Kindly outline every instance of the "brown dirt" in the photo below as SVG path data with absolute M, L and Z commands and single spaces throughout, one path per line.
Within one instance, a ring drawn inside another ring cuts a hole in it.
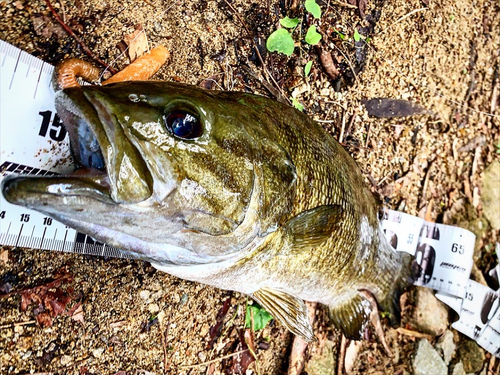
M 316 50 L 302 44 L 289 59 L 275 54 L 264 54 L 265 66 L 288 98 L 294 93 L 310 115 L 319 120 L 338 139 L 343 132 L 342 141 L 355 158 L 375 190 L 381 194 L 389 207 L 445 223 L 458 223 L 474 231 L 478 237 L 476 249 L 477 264 L 483 273 L 493 265 L 492 245 L 498 240 L 498 233 L 490 230 L 483 218 L 480 199 L 482 172 L 498 155 L 500 112 L 493 107 L 493 85 L 498 83 L 500 40 L 500 6 L 490 1 L 429 1 L 429 8 L 409 14 L 416 9 L 426 8 L 420 0 L 368 1 L 367 15 L 379 10 L 380 17 L 368 44 L 364 70 L 353 80 L 351 70 L 339 50 L 351 61 L 355 60 L 352 38 L 355 28 L 369 25 L 360 19 L 356 10 L 325 2 L 322 6 L 324 14 L 319 24 L 328 41 L 322 45 L 340 61 L 343 57 L 341 90 L 337 92 L 321 67 Z M 71 294 L 74 301 L 81 300 L 85 316 L 83 325 L 67 316 L 55 317 L 53 326 L 44 328 L 36 324 L 6 328 L 2 325 L 34 320 L 33 307 L 21 313 L 19 295 L 0 300 L 0 372 L 13 374 L 39 372 L 81 374 L 114 374 L 121 370 L 129 373 L 216 374 L 229 367 L 228 361 L 217 361 L 210 365 L 198 365 L 234 352 L 239 330 L 244 326 L 245 297 L 177 279 L 153 270 L 142 262 L 104 259 L 23 249 L 8 249 L 8 260 L 1 263 L 0 273 L 3 279 L 10 278 L 16 290 L 40 284 L 63 266 L 75 277 Z M 233 10 L 223 1 L 129 1 L 65 0 L 53 5 L 98 57 L 120 69 L 129 63 L 115 46 L 141 22 L 152 46 L 163 44 L 171 51 L 171 61 L 158 73 L 157 78 L 195 84 L 211 78 L 223 89 L 247 90 L 266 95 L 271 94 L 241 66 L 247 63 L 259 77 L 268 80 L 268 75 L 254 57 L 250 60 L 252 42 L 236 13 L 260 46 L 276 27 L 280 14 L 279 1 L 251 2 L 233 0 Z M 52 20 L 44 1 L 1 0 L 0 38 L 54 64 L 66 57 L 83 57 L 82 49 Z M 394 373 L 411 370 L 411 359 L 415 346 L 413 340 L 390 331 L 389 344 L 398 348 L 398 359 L 388 360 L 375 339 L 365 342 L 352 374 Z M 256 342 L 269 343 L 269 348 L 256 351 L 260 374 L 285 374 L 291 337 L 280 325 L 276 324 L 257 334 Z M 435 115 L 385 120 L 369 118 L 360 100 L 374 97 L 388 97 L 412 100 L 433 111 Z M 212 349 L 208 349 L 209 330 L 215 323 L 218 312 L 227 298 L 231 299 L 222 334 Z M 319 334 L 338 342 L 340 336 L 321 319 L 316 328 Z M 315 62 L 309 79 L 302 76 L 303 67 L 310 58 Z M 347 35 L 351 42 L 339 39 L 333 28 Z M 160 319 L 147 330 L 143 326 Z

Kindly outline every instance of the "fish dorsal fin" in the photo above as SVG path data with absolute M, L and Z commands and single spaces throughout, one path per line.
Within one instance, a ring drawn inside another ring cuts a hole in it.
M 284 292 L 275 289 L 263 287 L 252 294 L 252 297 L 276 319 L 293 333 L 308 342 L 315 341 L 316 339 L 314 335 L 313 330 L 308 318 L 307 308 L 303 300 Z
M 303 212 L 290 220 L 284 225 L 285 232 L 292 244 L 294 248 L 304 248 L 317 247 L 332 236 L 332 232 L 335 231 L 335 227 L 340 227 L 346 218 L 346 213 L 340 205 L 324 205 Z

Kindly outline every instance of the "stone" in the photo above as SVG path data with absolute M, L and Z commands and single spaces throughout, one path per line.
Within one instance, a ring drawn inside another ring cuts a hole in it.
M 139 296 L 143 301 L 147 301 L 149 299 L 150 295 L 150 291 L 148 290 L 142 290 L 139 292 Z
M 73 359 L 72 358 L 71 356 L 67 355 L 63 355 L 60 360 L 60 364 L 64 366 L 65 366 L 71 363 Z
M 159 311 L 160 310 L 158 304 L 154 303 L 153 303 L 148 306 L 149 313 L 150 312 L 152 314 L 157 314 Z
M 440 337 L 440 338 L 436 346 L 436 347 L 442 351 L 442 356 L 446 365 L 450 365 L 449 364 L 454 354 L 456 349 L 456 345 L 454 342 L 454 335 L 452 331 L 448 330 Z
M 491 227 L 496 230 L 500 230 L 500 162 L 495 161 L 484 171 L 481 192 L 481 199 L 483 211 L 484 214 L 490 223 Z
M 405 317 L 405 323 L 408 323 L 413 330 L 433 336 L 440 336 L 447 330 L 449 321 L 449 314 L 446 306 L 435 297 L 433 290 L 423 287 L 416 287 L 412 292 L 415 307 L 408 317 Z
M 336 364 L 334 352 L 334 344 L 331 340 L 326 340 L 323 347 L 319 350 L 313 352 L 308 362 L 307 362 L 304 370 L 309 374 L 326 375 L 336 375 Z
M 104 348 L 100 347 L 102 348 L 93 349 L 92 351 L 92 355 L 96 358 L 100 358 L 104 352 Z
M 463 367 L 463 363 L 461 362 L 459 362 L 453 366 L 453 369 L 451 375 L 467 375 Z
M 480 371 L 483 367 L 485 360 L 485 356 L 484 352 L 475 341 L 465 339 L 460 345 L 458 349 L 458 354 L 460 359 L 463 364 L 464 371 L 467 373 L 475 373 Z
M 431 374 L 436 375 L 448 375 L 448 369 L 445 363 L 438 353 L 426 339 L 422 339 L 419 343 L 418 347 L 413 363 L 414 375 L 427 375 Z

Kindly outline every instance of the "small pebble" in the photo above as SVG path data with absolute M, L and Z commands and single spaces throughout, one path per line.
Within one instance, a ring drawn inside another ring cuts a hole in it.
M 448 330 L 440 337 L 440 338 L 436 346 L 438 348 L 442 350 L 444 360 L 446 365 L 450 365 L 449 364 L 455 352 L 456 346 L 454 342 L 454 336 L 452 331 Z
M 187 303 L 189 298 L 188 294 L 184 293 L 181 297 L 180 302 L 181 305 L 183 305 Z
M 92 351 L 92 355 L 96 358 L 100 358 L 104 352 L 104 348 L 96 348 L 98 349 L 93 349 Z
M 139 297 L 144 301 L 148 300 L 150 296 L 150 291 L 146 290 L 143 290 L 139 292 Z
M 157 314 L 159 311 L 160 310 L 158 305 L 155 303 L 153 303 L 148 306 L 149 313 L 150 312 L 152 314 Z
M 72 357 L 68 355 L 63 355 L 60 360 L 61 365 L 65 366 L 71 363 L 72 361 Z
M 25 360 L 31 357 L 32 353 L 31 349 L 30 351 L 29 349 L 22 357 L 23 360 Z

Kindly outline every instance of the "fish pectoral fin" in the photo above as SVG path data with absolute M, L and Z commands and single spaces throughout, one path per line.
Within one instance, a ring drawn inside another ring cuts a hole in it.
M 360 293 L 358 293 L 340 303 L 335 304 L 335 306 L 329 306 L 329 313 L 331 321 L 332 321 L 337 329 L 340 329 L 347 338 L 355 340 L 359 340 L 363 337 L 363 332 L 369 322 L 370 314 L 372 310 L 371 304 L 365 296 Z
M 325 241 L 332 236 L 332 233 L 337 226 L 341 231 L 341 224 L 345 222 L 348 215 L 340 205 L 324 205 L 303 212 L 288 221 L 284 226 L 285 233 L 288 239 L 291 243 L 292 248 L 297 249 L 314 248 L 320 245 Z
M 263 287 L 250 295 L 277 320 L 293 333 L 307 342 L 316 341 L 311 324 L 309 322 L 307 308 L 303 300 L 284 292 L 275 289 Z

